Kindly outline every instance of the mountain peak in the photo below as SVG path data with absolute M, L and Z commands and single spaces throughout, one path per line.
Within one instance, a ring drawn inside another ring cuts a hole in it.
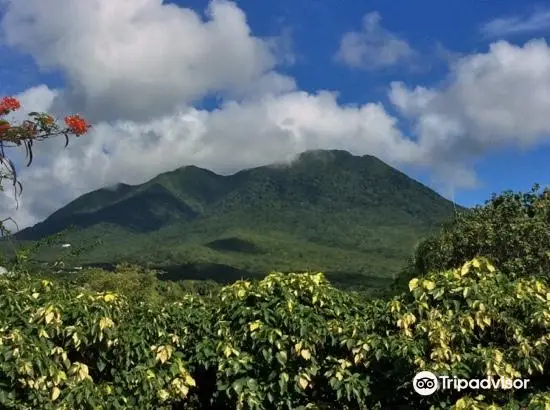
M 312 150 L 307 150 L 298 154 L 298 157 L 309 158 L 343 158 L 355 156 L 346 150 L 336 149 L 310 149 Z
M 231 175 L 222 175 L 191 165 L 161 174 L 145 183 L 133 186 L 121 185 L 115 190 L 111 188 L 88 193 L 57 211 L 43 222 L 16 234 L 15 239 L 37 240 L 75 224 L 76 230 L 68 234 L 64 241 L 77 244 L 95 238 L 102 239 L 104 243 L 93 250 L 89 260 L 98 263 L 123 261 L 139 262 L 144 258 L 153 263 L 210 263 L 261 274 L 273 269 L 292 270 L 313 269 L 330 272 L 363 273 L 381 275 L 391 274 L 404 262 L 422 235 L 455 213 L 453 204 L 425 186 L 372 156 L 357 156 L 343 150 L 310 150 L 300 154 L 289 164 L 278 166 L 269 165 L 241 171 Z M 262 249 L 261 258 L 258 252 L 250 252 L 245 249 Z
M 347 160 L 356 157 L 349 152 L 344 150 L 340 150 L 312 149 L 314 150 L 309 150 L 299 153 L 290 164 L 295 164 L 305 162 L 309 164 L 312 164 L 316 162 L 321 164 L 336 163 Z

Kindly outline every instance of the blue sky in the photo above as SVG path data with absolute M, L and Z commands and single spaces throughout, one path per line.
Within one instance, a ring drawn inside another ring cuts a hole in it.
M 550 119 L 550 64 L 550 8 L 544 2 L 493 1 L 420 1 L 300 0 L 215 2 L 142 0 L 123 4 L 105 0 L 3 0 L 0 45 L 0 93 L 20 96 L 29 109 L 46 109 L 54 113 L 81 112 L 98 125 L 94 135 L 59 154 L 50 143 L 34 170 L 25 170 L 21 177 L 39 192 L 25 201 L 21 217 L 31 224 L 80 194 L 116 182 L 139 183 L 160 173 L 191 162 L 221 172 L 232 172 L 240 168 L 287 160 L 302 148 L 345 148 L 354 153 L 375 155 L 465 206 L 483 203 L 494 192 L 529 189 L 533 183 L 550 184 Z M 46 13 L 48 6 L 62 11 L 54 18 Z M 49 191 L 41 188 L 48 179 L 54 183 Z

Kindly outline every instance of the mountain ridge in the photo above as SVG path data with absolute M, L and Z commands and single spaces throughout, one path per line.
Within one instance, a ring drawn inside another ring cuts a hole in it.
M 259 275 L 271 270 L 300 270 L 311 269 L 385 277 L 393 276 L 420 239 L 452 216 L 456 209 L 462 209 L 437 193 L 373 156 L 356 156 L 341 150 L 316 150 L 302 153 L 288 164 L 274 164 L 246 169 L 225 176 L 193 165 L 180 167 L 137 185 L 120 184 L 90 192 L 72 201 L 35 226 L 27 228 L 15 234 L 17 240 L 36 240 L 75 225 L 77 229 L 68 233 L 65 240 L 80 244 L 101 238 L 104 243 L 78 262 L 101 263 L 125 260 L 156 265 L 215 264 L 241 270 L 249 275 Z

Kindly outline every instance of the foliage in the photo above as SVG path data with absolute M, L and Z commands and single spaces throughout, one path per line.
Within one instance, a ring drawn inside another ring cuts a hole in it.
M 239 281 L 227 286 L 209 299 L 182 293 L 175 302 L 161 304 L 136 300 L 114 292 L 93 292 L 73 283 L 42 280 L 19 274 L 0 275 L 0 407 L 8 409 L 118 409 L 135 408 L 146 409 L 319 409 L 416 408 L 495 409 L 505 405 L 510 409 L 541 408 L 550 405 L 549 385 L 550 325 L 550 282 L 532 275 L 513 276 L 496 269 L 486 259 L 477 258 L 457 269 L 435 272 L 409 282 L 410 291 L 388 300 L 361 300 L 330 285 L 322 274 L 271 274 L 259 282 Z M 523 377 L 531 379 L 527 390 L 456 391 L 443 389 L 428 397 L 415 394 L 410 384 L 416 371 L 431 370 L 438 374 L 468 378 L 491 376 Z
M 498 196 L 494 194 L 486 204 L 458 214 L 454 220 L 442 228 L 441 232 L 421 242 L 416 251 L 410 269 L 403 274 L 399 281 L 401 289 L 413 275 L 422 275 L 434 270 L 454 268 L 477 256 L 487 257 L 500 267 L 501 271 L 511 276 L 538 275 L 547 276 L 550 271 L 550 189 L 541 190 L 536 184 L 529 193 L 516 193 L 507 191 Z
M 0 368 L 0 402 L 3 408 L 77 409 L 92 408 L 169 408 L 169 404 L 187 396 L 188 391 L 195 383 L 190 375 L 182 358 L 184 354 L 170 347 L 179 340 L 184 345 L 193 345 L 200 334 L 194 331 L 187 337 L 180 326 L 202 320 L 203 303 L 190 297 L 185 298 L 179 305 L 153 311 L 144 302 L 130 308 L 126 299 L 112 293 L 96 293 L 55 285 L 49 281 L 35 281 L 23 277 L 2 279 L 2 318 L 1 322 L 2 338 L 0 349 L 3 359 Z M 168 317 L 179 331 L 177 336 L 171 333 L 172 327 Z
M 50 277 L 56 277 L 93 291 L 100 292 L 112 291 L 123 294 L 132 302 L 145 301 L 155 304 L 178 301 L 186 294 L 210 296 L 218 291 L 220 286 L 214 282 L 206 281 L 179 281 L 161 280 L 162 273 L 135 265 L 127 264 L 119 264 L 111 271 L 98 268 L 85 268 L 81 270 L 69 270 L 62 274 L 56 273 Z
M 75 266 L 74 257 L 90 251 L 98 244 L 94 243 L 87 246 L 67 248 L 70 250 L 61 249 L 54 263 L 37 263 L 34 256 L 42 249 L 46 247 L 58 247 L 64 243 L 63 239 L 64 231 L 56 234 L 31 243 L 16 250 L 13 258 L 5 259 L 2 264 L 10 269 L 36 277 L 65 282 L 98 292 L 112 291 L 122 293 L 132 302 L 145 300 L 151 303 L 161 303 L 179 300 L 185 294 L 203 295 L 207 297 L 211 296 L 220 289 L 220 285 L 214 281 L 204 280 L 187 280 L 173 281 L 165 272 L 125 263 L 118 264 L 109 270 L 99 267 L 89 267 Z

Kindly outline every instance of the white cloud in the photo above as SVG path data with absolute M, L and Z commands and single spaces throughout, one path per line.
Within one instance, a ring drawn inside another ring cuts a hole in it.
M 550 133 L 550 48 L 544 40 L 534 40 L 522 46 L 516 46 L 503 41 L 492 44 L 488 52 L 466 56 L 455 63 L 444 87 L 440 88 L 408 87 L 401 82 L 392 83 L 390 99 L 403 115 L 413 120 L 419 144 L 424 152 L 423 158 L 437 155 L 438 161 L 453 163 L 475 159 L 486 153 L 505 147 L 529 148 L 540 142 L 549 140 Z M 475 181 L 471 172 L 465 176 L 471 183 Z
M 490 38 L 504 37 L 550 30 L 550 9 L 537 8 L 530 13 L 522 16 L 513 16 L 496 18 L 482 25 L 480 31 L 485 37 Z
M 233 3 L 221 0 L 211 2 L 207 10 L 208 20 L 203 21 L 200 15 L 191 10 L 157 0 L 93 0 L 85 1 L 63 0 L 10 0 L 1 22 L 7 44 L 31 54 L 41 66 L 59 69 L 68 77 L 68 87 L 56 108 L 63 111 L 75 109 L 85 112 L 92 120 L 137 119 L 150 118 L 168 111 L 181 102 L 190 102 L 210 94 L 219 93 L 241 98 L 259 85 L 263 92 L 281 92 L 295 89 L 293 80 L 273 71 L 277 63 L 272 39 L 265 41 L 251 35 L 244 13 Z
M 363 26 L 361 31 L 353 31 L 345 33 L 342 38 L 339 49 L 335 56 L 336 60 L 346 64 L 351 67 L 369 70 L 379 69 L 394 65 L 410 59 L 415 56 L 415 52 L 404 39 L 399 38 L 397 35 L 385 29 L 380 25 L 381 17 L 378 12 L 372 12 L 367 14 L 363 18 Z

